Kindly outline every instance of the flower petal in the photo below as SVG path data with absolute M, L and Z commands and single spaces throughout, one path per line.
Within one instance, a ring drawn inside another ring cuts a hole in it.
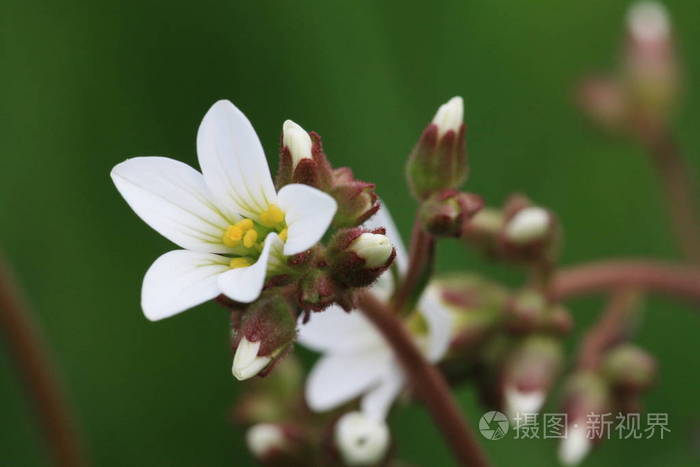
M 393 402 L 403 387 L 404 383 L 404 377 L 398 367 L 390 367 L 389 371 L 385 374 L 379 385 L 364 395 L 361 401 L 361 410 L 367 415 L 377 420 L 385 420 Z
M 408 255 L 399 231 L 389 211 L 384 202 L 380 200 L 381 205 L 378 211 L 364 223 L 364 227 L 370 229 L 374 229 L 382 227 L 386 229 L 386 234 L 392 243 L 396 251 L 396 256 L 395 261 L 401 275 L 405 274 L 408 263 Z
M 451 341 L 453 324 L 451 311 L 445 307 L 440 300 L 438 288 L 433 287 L 428 287 L 423 294 L 419 302 L 418 309 L 425 318 L 428 324 L 427 353 L 427 358 L 432 362 L 437 362 L 443 357 L 447 350 Z
M 335 200 L 327 194 L 309 186 L 300 184 L 290 184 L 282 188 L 278 194 L 278 201 L 281 208 L 285 213 L 285 218 L 288 228 L 288 236 L 284 248 L 284 255 L 293 255 L 306 250 L 314 245 L 323 237 L 335 214 L 337 207 Z
M 306 388 L 306 400 L 310 408 L 315 411 L 324 411 L 332 409 L 356 397 L 369 388 L 378 383 L 384 373 L 388 371 L 393 356 L 389 348 L 379 348 L 359 353 L 338 355 L 330 354 L 321 358 L 312 369 L 307 379 Z
M 197 150 L 199 162 L 206 184 L 216 199 L 219 207 L 229 215 L 236 214 L 257 219 L 259 214 L 267 209 L 269 205 L 276 202 L 275 190 L 262 146 L 254 129 L 244 114 L 228 100 L 220 100 L 210 108 L 200 125 L 197 137 Z
M 318 313 L 313 313 L 309 321 L 305 324 L 300 324 L 298 328 L 298 342 L 313 350 L 321 352 L 344 353 L 348 354 L 386 345 L 383 339 L 366 317 L 358 310 L 347 313 L 340 306 L 332 305 L 322 312 Z
M 201 174 L 184 163 L 164 157 L 136 157 L 125 161 L 115 166 L 110 175 L 118 190 L 137 215 L 156 231 L 180 247 L 190 250 L 208 253 L 225 253 L 231 251 L 221 241 L 224 230 L 230 223 L 212 202 Z
M 216 297 L 221 293 L 217 283 L 217 276 L 228 269 L 228 259 L 222 256 L 205 253 L 200 253 L 184 250 L 175 250 L 164 254 L 157 259 L 147 271 L 143 282 L 141 302 L 144 313 L 149 320 L 154 321 L 169 317 Z
M 218 284 L 222 292 L 231 299 L 243 303 L 249 303 L 258 298 L 262 290 L 266 276 L 270 254 L 272 249 L 281 248 L 282 242 L 276 234 L 271 233 L 266 237 L 263 249 L 257 261 L 251 266 L 229 270 L 218 277 Z

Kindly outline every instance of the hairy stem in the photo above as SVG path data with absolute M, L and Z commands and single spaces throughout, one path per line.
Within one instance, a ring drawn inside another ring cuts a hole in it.
M 691 266 L 679 266 L 651 260 L 615 260 L 594 262 L 562 269 L 555 275 L 552 288 L 554 296 L 559 300 L 563 300 L 581 295 L 625 288 L 636 288 L 684 299 L 700 306 L 700 268 Z
M 392 307 L 400 313 L 407 308 L 412 309 L 426 284 L 432 271 L 435 243 L 434 238 L 424 230 L 420 222 L 417 218 L 413 228 L 409 256 L 409 262 L 406 276 L 400 283 L 392 299 Z
M 697 204 L 697 191 L 687 165 L 670 133 L 666 130 L 660 133 L 658 137 L 645 141 L 657 174 L 660 179 L 665 195 L 666 205 L 671 218 L 672 227 L 681 249 L 687 259 L 696 264 L 700 264 L 700 221 L 698 217 L 700 213 Z
M 86 465 L 81 447 L 68 406 L 65 401 L 45 345 L 14 280 L 11 272 L 0 255 L 0 324 L 8 349 L 18 368 L 29 396 L 33 403 L 47 443 L 51 451 L 55 465 L 63 467 L 76 467 Z
M 634 313 L 640 302 L 642 297 L 641 293 L 634 289 L 621 289 L 612 293 L 610 300 L 598 321 L 584 336 L 578 358 L 579 368 L 586 370 L 596 370 L 599 366 L 603 356 L 606 350 L 628 337 Z
M 360 308 L 382 334 L 393 349 L 403 368 L 412 389 L 425 405 L 460 465 L 479 467 L 488 465 L 485 454 L 477 442 L 472 431 L 462 416 L 461 412 L 444 378 L 437 368 L 429 363 L 418 348 L 394 310 L 378 300 L 369 292 L 362 292 L 359 297 Z

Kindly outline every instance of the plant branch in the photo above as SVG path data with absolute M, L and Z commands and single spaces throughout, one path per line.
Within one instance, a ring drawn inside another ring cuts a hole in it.
M 621 289 L 614 292 L 601 316 L 593 327 L 584 336 L 578 358 L 579 368 L 583 370 L 596 370 L 599 366 L 605 351 L 614 345 L 628 337 L 633 316 L 641 300 L 642 296 L 638 290 L 632 289 Z
M 409 305 L 414 305 L 423 289 L 427 283 L 429 277 L 432 272 L 435 244 L 434 238 L 423 229 L 422 225 L 417 215 L 413 228 L 409 256 L 409 262 L 406 275 L 398 286 L 392 298 L 392 307 L 400 313 Z
M 437 368 L 429 363 L 418 348 L 395 312 L 368 292 L 359 293 L 359 307 L 382 334 L 393 349 L 403 368 L 411 387 L 423 402 L 461 465 L 479 467 L 488 465 L 484 452 L 477 442 L 471 429 L 466 423 L 456 402 L 444 378 Z
M 81 447 L 68 406 L 65 401 L 55 371 L 52 367 L 48 352 L 37 327 L 31 317 L 27 304 L 22 298 L 9 267 L 0 256 L 0 324 L 9 352 L 13 357 L 20 373 L 29 396 L 32 400 L 47 443 L 52 453 L 55 465 L 63 467 L 76 467 L 86 465 Z
M 691 266 L 679 266 L 651 260 L 616 260 L 593 262 L 561 269 L 555 276 L 552 288 L 554 296 L 559 300 L 563 300 L 581 295 L 624 288 L 636 288 L 687 300 L 696 305 L 700 305 L 700 268 Z
M 663 130 L 656 138 L 647 138 L 645 144 L 649 151 L 657 174 L 660 179 L 664 192 L 667 208 L 670 215 L 673 229 L 683 253 L 688 260 L 696 264 L 700 264 L 700 221 L 698 217 L 700 211 L 697 205 L 697 191 L 690 174 L 689 168 L 681 154 L 677 144 L 673 139 L 668 130 Z

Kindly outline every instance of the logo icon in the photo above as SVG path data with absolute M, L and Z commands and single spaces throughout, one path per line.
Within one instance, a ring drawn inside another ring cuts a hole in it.
M 498 440 L 503 438 L 507 433 L 509 429 L 509 422 L 507 417 L 502 413 L 498 411 L 489 411 L 480 418 L 479 425 L 479 430 L 484 437 L 489 440 Z

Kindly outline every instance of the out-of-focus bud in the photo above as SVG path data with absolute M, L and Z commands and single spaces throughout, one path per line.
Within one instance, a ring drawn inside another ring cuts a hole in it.
M 345 464 L 349 466 L 371 466 L 380 463 L 386 456 L 390 441 L 389 430 L 385 422 L 371 418 L 360 412 L 350 412 L 342 416 L 335 425 L 335 443 Z
M 425 200 L 433 193 L 446 189 L 457 189 L 467 176 L 467 168 L 463 118 L 463 102 L 461 97 L 455 97 L 440 107 L 433 120 L 424 131 L 417 144 L 410 155 L 407 165 L 407 174 L 409 186 L 414 196 L 419 200 Z
M 547 336 L 533 335 L 525 338 L 514 348 L 506 361 L 503 372 L 503 392 L 506 412 L 513 418 L 520 413 L 531 413 L 539 411 L 542 406 L 555 378 L 559 372 L 563 359 L 563 353 L 559 341 Z
M 246 434 L 246 440 L 248 448 L 254 455 L 258 459 L 264 462 L 276 457 L 283 453 L 287 446 L 287 440 L 282 426 L 270 423 L 260 423 L 249 428 Z
M 306 184 L 327 192 L 331 190 L 332 176 L 332 169 L 323 150 L 320 136 L 313 132 L 308 133 L 302 127 L 290 120 L 286 120 L 283 125 L 281 140 L 280 161 L 276 181 L 277 190 L 290 183 L 297 183 Z
M 599 77 L 591 77 L 584 80 L 579 87 L 577 96 L 579 105 L 583 110 L 592 120 L 603 128 L 610 131 L 616 131 L 621 129 L 626 125 L 628 114 L 627 102 L 625 93 L 619 81 L 613 78 Z
M 362 223 L 377 212 L 380 206 L 379 200 L 374 190 L 375 186 L 374 184 L 361 181 L 354 178 L 352 170 L 346 167 L 341 167 L 333 171 L 332 182 L 332 187 L 329 192 L 337 202 L 338 208 L 333 221 L 333 226 L 337 228 L 355 227 Z
M 644 131 L 655 130 L 653 126 L 667 119 L 675 103 L 679 88 L 678 65 L 675 57 L 672 37 L 671 24 L 667 10 L 661 3 L 654 1 L 640 1 L 631 6 L 627 15 L 628 41 L 623 68 L 623 81 L 628 89 L 632 116 L 638 125 L 643 125 L 640 130 Z
M 395 249 L 386 235 L 384 228 L 371 231 L 358 227 L 358 228 L 341 230 L 334 236 L 328 249 L 328 257 L 331 276 L 336 282 L 349 287 L 363 287 L 372 284 L 391 264 L 396 254 Z
M 504 235 L 506 240 L 516 245 L 522 245 L 540 241 L 544 239 L 549 232 L 552 222 L 551 216 L 548 211 L 540 207 L 532 206 L 523 209 L 514 214 L 507 222 L 504 229 Z
M 588 429 L 587 421 L 589 416 L 600 416 L 609 412 L 611 407 L 610 395 L 607 384 L 598 374 L 588 371 L 581 371 L 571 376 L 564 389 L 564 410 L 567 415 L 567 435 L 560 445 L 559 458 L 562 464 L 573 466 L 579 464 L 591 449 L 594 443 L 599 442 L 605 430 L 601 430 L 597 433 Z
M 425 230 L 432 234 L 437 236 L 454 237 L 459 237 L 463 230 L 464 226 L 483 206 L 483 202 L 482 198 L 474 194 L 460 192 L 450 189 L 433 194 L 421 204 L 419 215 L 423 223 Z
M 544 296 L 537 290 L 528 288 L 518 292 L 512 299 L 508 308 L 509 314 L 506 324 L 508 330 L 513 333 L 518 334 L 522 334 L 532 332 L 540 329 L 548 312 L 548 304 Z
M 263 296 L 247 308 L 242 317 L 240 327 L 235 334 L 233 343 L 235 350 L 232 368 L 233 375 L 239 380 L 245 380 L 259 374 L 267 374 L 275 363 L 282 357 L 291 346 L 296 335 L 296 319 L 293 308 L 286 298 L 276 294 L 268 294 Z
M 602 364 L 602 370 L 604 375 L 610 382 L 613 386 L 626 391 L 641 391 L 646 389 L 653 383 L 656 372 L 656 361 L 652 356 L 642 349 L 632 344 L 622 344 L 610 350 L 605 357 Z

